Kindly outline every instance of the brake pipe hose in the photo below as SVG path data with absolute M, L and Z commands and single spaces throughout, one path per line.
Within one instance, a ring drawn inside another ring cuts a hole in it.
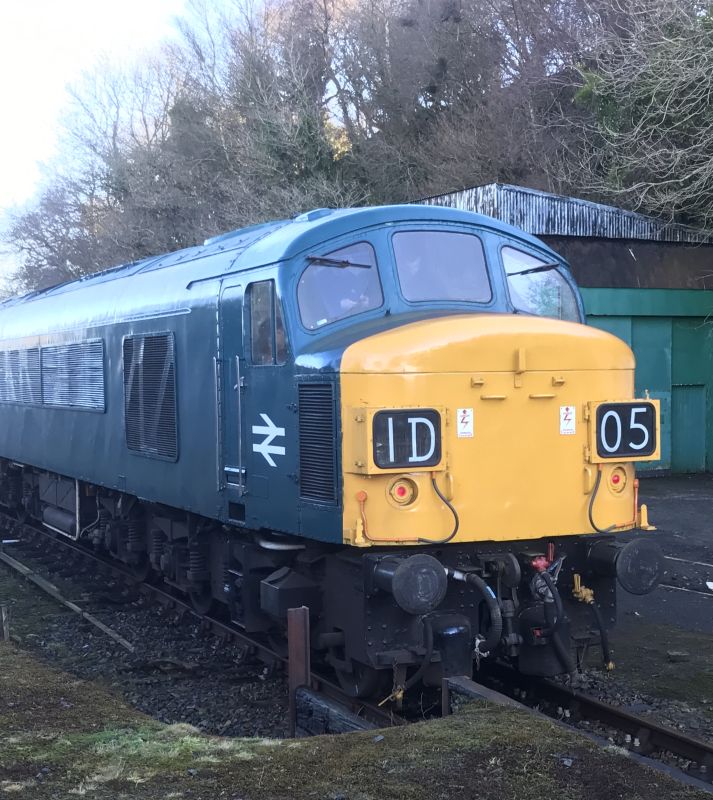
M 575 667 L 570 653 L 562 641 L 559 634 L 559 628 L 564 616 L 564 609 L 559 591 L 552 577 L 547 570 L 543 570 L 539 575 L 549 590 L 554 608 L 554 616 L 549 604 L 546 599 L 544 603 L 546 620 L 549 627 L 555 652 L 562 666 L 571 677 L 575 671 Z
M 481 577 L 474 573 L 462 571 L 450 568 L 446 568 L 447 573 L 450 578 L 467 583 L 474 587 L 486 603 L 490 619 L 490 630 L 488 635 L 479 647 L 481 656 L 486 654 L 498 646 L 502 635 L 503 627 L 502 612 L 497 597 L 491 588 Z
M 607 671 L 611 671 L 614 667 L 612 659 L 608 635 L 601 612 L 593 597 L 591 604 L 596 624 L 599 630 L 602 655 L 604 666 Z
M 577 572 L 573 576 L 573 597 L 579 601 L 591 606 L 597 627 L 600 634 L 600 640 L 605 670 L 610 671 L 615 667 L 611 657 L 611 652 L 608 635 L 601 612 L 596 602 L 594 591 L 590 588 L 584 586 L 581 581 L 581 576 Z

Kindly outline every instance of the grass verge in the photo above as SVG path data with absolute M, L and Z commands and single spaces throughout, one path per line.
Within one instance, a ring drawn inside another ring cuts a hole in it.
M 0 644 L 0 796 L 37 800 L 78 797 L 107 798 L 201 798 L 323 800 L 474 798 L 509 800 L 587 796 L 591 800 L 616 797 L 647 798 L 655 794 L 673 799 L 709 797 L 631 761 L 618 749 L 602 749 L 575 732 L 515 710 L 480 704 L 470 705 L 454 717 L 385 731 L 293 741 L 228 739 L 203 735 L 187 725 L 162 726 L 132 709 L 105 689 L 73 678 L 38 661 L 12 644 Z

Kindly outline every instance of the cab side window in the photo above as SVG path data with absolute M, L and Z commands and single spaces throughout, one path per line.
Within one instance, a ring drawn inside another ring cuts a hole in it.
M 502 260 L 506 275 L 511 302 L 516 310 L 535 315 L 578 322 L 581 318 L 575 292 L 555 264 L 551 264 L 531 254 L 510 246 L 504 246 L 501 251 Z
M 286 335 L 281 306 L 276 294 L 273 279 L 249 284 L 247 291 L 248 298 L 251 360 L 254 365 L 263 365 L 284 364 L 287 359 L 287 348 Z

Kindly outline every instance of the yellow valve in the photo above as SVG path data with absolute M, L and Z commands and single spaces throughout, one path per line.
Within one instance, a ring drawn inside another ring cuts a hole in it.
M 393 692 L 378 703 L 379 708 L 384 705 L 388 702 L 393 700 L 399 703 L 402 701 L 404 694 L 404 687 L 398 687 L 391 691 Z
M 581 576 L 576 572 L 573 576 L 573 587 L 572 596 L 576 599 L 587 604 L 594 604 L 594 594 L 593 590 L 583 585 L 581 581 Z

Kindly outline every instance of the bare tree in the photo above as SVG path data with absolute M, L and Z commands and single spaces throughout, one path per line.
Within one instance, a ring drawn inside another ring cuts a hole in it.
M 706 227 L 713 224 L 713 20 L 706 5 L 686 0 L 611 0 L 604 11 L 600 10 L 596 36 L 572 86 L 577 90 L 575 105 L 563 108 L 558 124 L 567 133 L 563 138 L 562 172 L 568 183 L 588 193 L 655 214 Z
M 550 186 L 552 179 L 543 158 L 554 138 L 540 123 L 560 89 L 554 78 L 580 57 L 592 17 L 583 0 L 550 0 L 545 8 L 531 0 L 240 0 L 219 13 L 205 0 L 192 0 L 193 18 L 182 26 L 183 42 L 164 49 L 128 74 L 103 66 L 76 89 L 68 119 L 62 167 L 31 210 L 16 217 L 9 239 L 25 260 L 19 282 L 26 288 L 192 244 L 221 231 L 319 206 L 403 201 L 477 182 L 503 180 Z

